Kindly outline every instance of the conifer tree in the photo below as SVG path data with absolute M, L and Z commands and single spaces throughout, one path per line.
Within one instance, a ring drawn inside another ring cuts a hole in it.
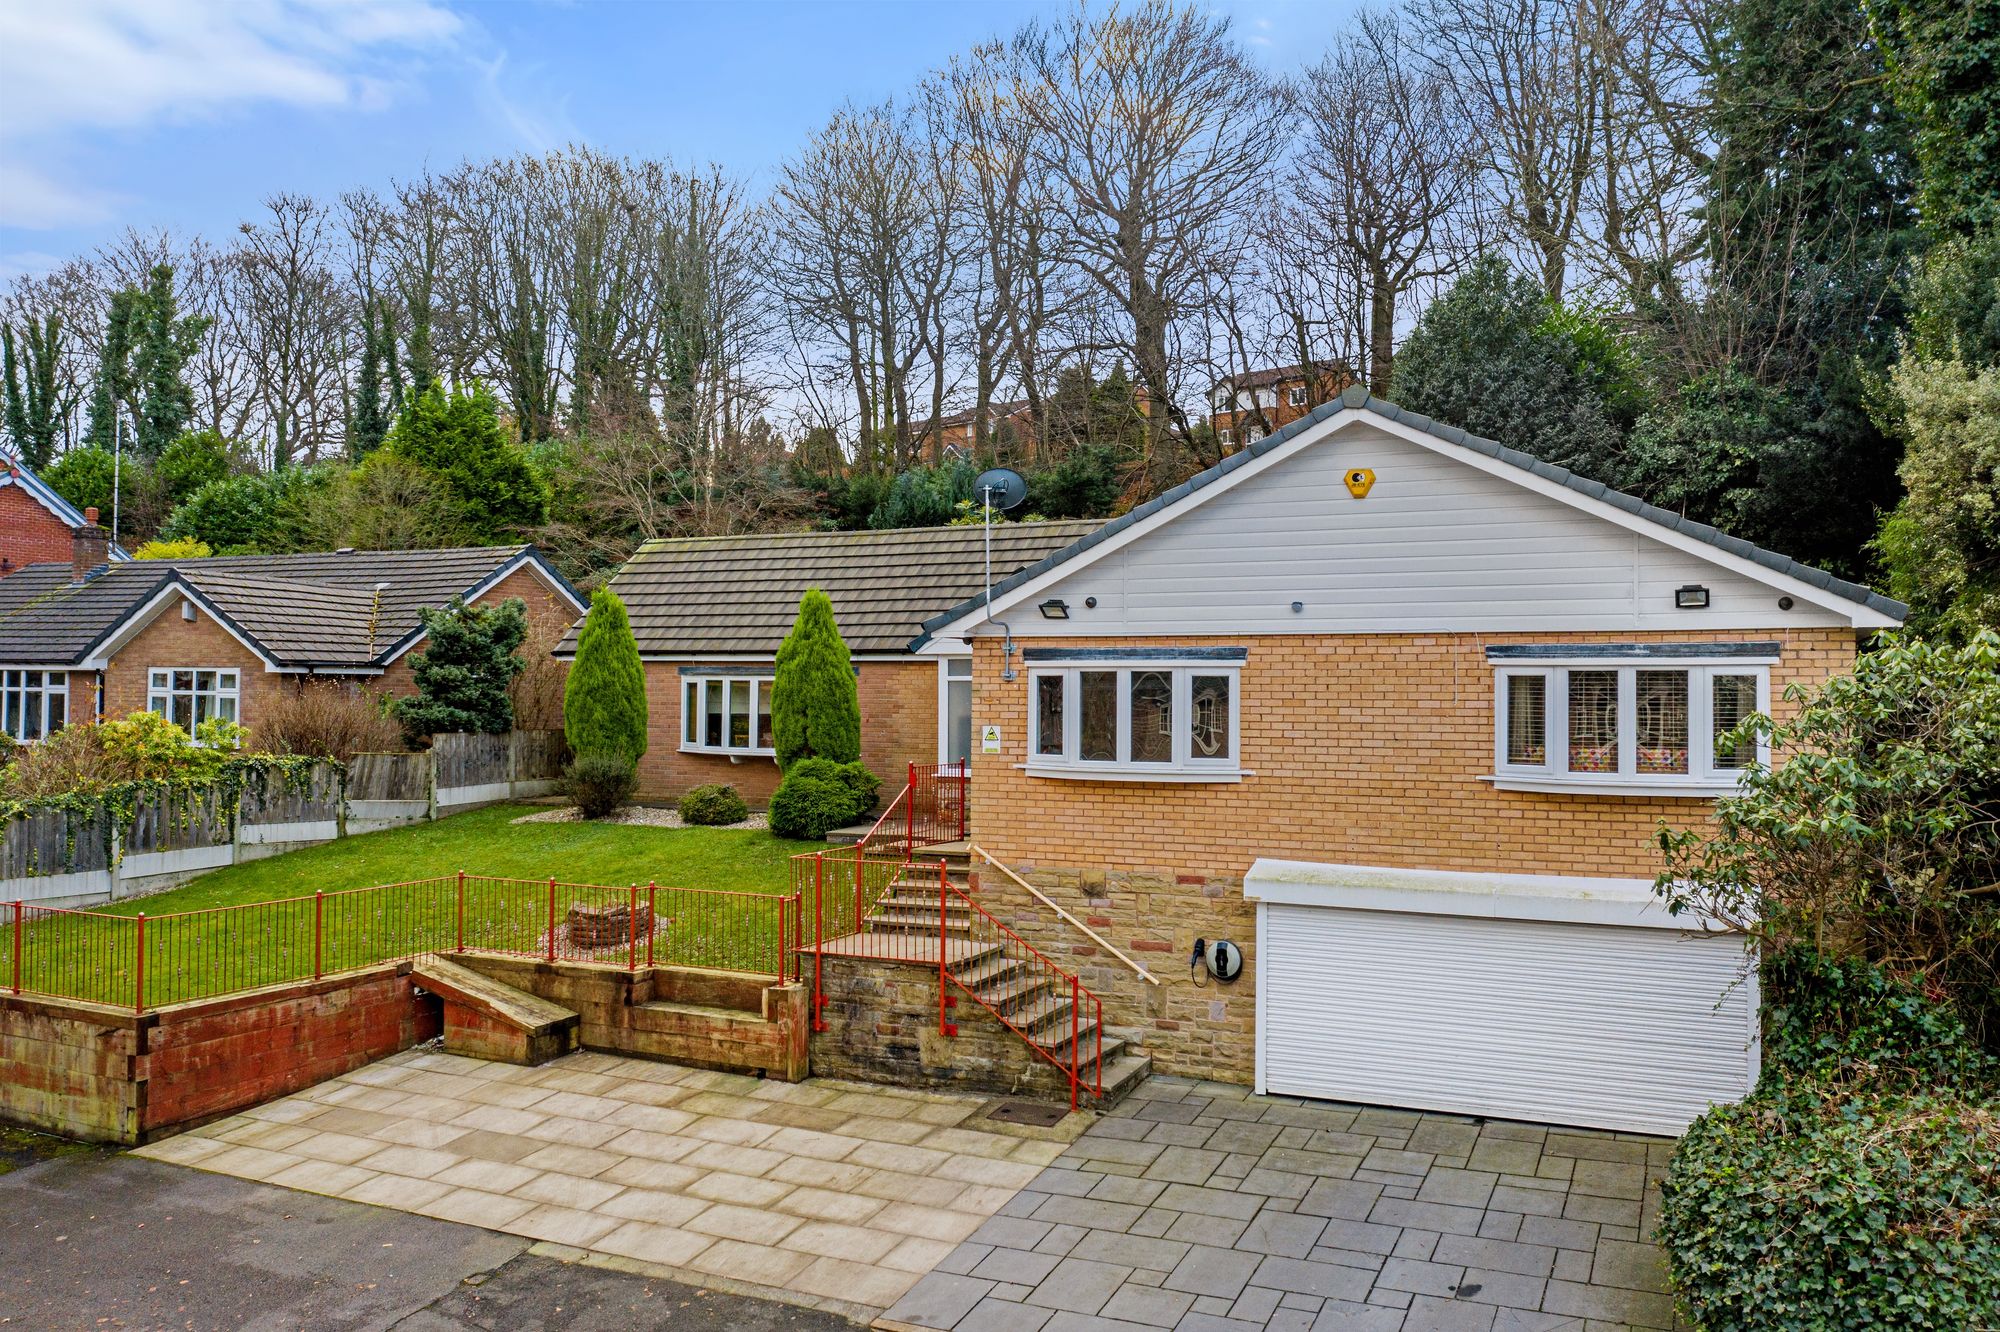
M 146 289 L 137 295 L 132 308 L 133 319 L 130 382 L 140 397 L 136 406 L 134 443 L 138 453 L 147 458 L 157 458 L 182 432 L 193 413 L 194 395 L 183 377 L 184 368 L 212 321 L 203 315 L 179 316 L 172 266 L 161 264 L 152 268 Z
M 513 714 L 507 685 L 526 665 L 514 652 L 527 637 L 525 603 L 514 597 L 497 606 L 469 605 L 456 596 L 444 609 L 426 608 L 418 613 L 428 637 L 426 648 L 410 657 L 418 694 L 395 701 L 394 712 L 408 736 L 419 737 L 450 732 L 503 733 L 512 728 Z
M 133 388 L 131 365 L 137 305 L 144 297 L 137 289 L 125 289 L 112 294 L 110 302 L 104 341 L 100 349 L 99 367 L 93 388 L 85 440 L 89 446 L 107 453 L 114 453 L 125 436 L 120 413 Z
M 774 745 L 779 766 L 786 769 L 802 758 L 823 758 L 838 763 L 854 763 L 860 756 L 860 716 L 857 687 L 849 650 L 839 632 L 830 599 L 822 590 L 813 587 L 804 594 L 794 626 L 778 649 L 771 704 Z
M 575 755 L 616 755 L 633 765 L 647 750 L 647 706 L 644 671 L 624 604 L 616 594 L 602 587 L 593 594 L 590 610 L 578 638 L 575 658 L 565 683 L 564 704 L 565 736 Z
M 359 461 L 375 450 L 387 434 L 388 422 L 384 409 L 382 386 L 383 373 L 382 350 L 386 332 L 386 318 L 378 325 L 375 301 L 365 299 L 362 303 L 362 344 L 349 439 L 349 453 L 352 460 Z

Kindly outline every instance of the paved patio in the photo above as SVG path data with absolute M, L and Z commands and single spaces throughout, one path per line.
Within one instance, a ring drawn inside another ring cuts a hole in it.
M 823 1081 L 789 1084 L 593 1053 L 576 1054 L 535 1069 L 412 1051 L 139 1151 L 152 1159 L 475 1225 L 558 1246 L 557 1253 L 695 1281 L 753 1288 L 865 1319 L 892 1304 L 1063 1152 L 1063 1144 L 968 1125 L 986 1104 L 981 1099 Z
M 1092 1129 L 909 1291 L 877 1326 L 973 1332 L 1092 1332 L 1380 1329 L 1384 1332 L 1590 1332 L 1675 1326 L 1660 1254 L 1640 1237 L 1651 1232 L 1670 1143 L 1660 1139 L 1255 1096 L 1240 1087 L 1155 1077 Z

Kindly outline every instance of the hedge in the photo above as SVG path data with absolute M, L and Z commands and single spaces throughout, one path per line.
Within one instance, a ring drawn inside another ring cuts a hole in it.
M 1751 1332 L 1805 1329 L 1962 1329 L 2000 1325 L 2000 1083 L 1994 1060 L 1973 1044 L 1955 1013 L 1860 963 L 1831 961 L 1795 948 L 1765 964 L 1767 1051 L 1764 1078 L 1752 1098 L 1702 1115 L 1682 1138 L 1663 1186 L 1663 1210 L 1657 1232 L 1688 1314 L 1699 1328 Z

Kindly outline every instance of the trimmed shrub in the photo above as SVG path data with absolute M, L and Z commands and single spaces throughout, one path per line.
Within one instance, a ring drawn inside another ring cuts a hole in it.
M 717 826 L 739 823 L 748 817 L 748 805 L 732 785 L 710 784 L 695 787 L 686 792 L 679 801 L 678 811 L 683 822 L 694 825 Z
M 623 601 L 608 589 L 600 588 L 593 595 L 589 612 L 579 636 L 575 659 L 564 685 L 563 702 L 564 727 L 570 748 L 577 753 L 619 753 L 634 763 L 646 752 L 648 719 L 644 671 Z
M 854 803 L 850 818 L 857 819 L 873 811 L 876 807 L 882 780 L 857 759 L 853 762 L 839 765 L 840 779 L 850 792 Z
M 787 771 L 800 759 L 821 758 L 844 764 L 858 759 L 860 751 L 860 716 L 857 686 L 848 649 L 840 635 L 829 597 L 815 587 L 803 596 L 796 622 L 776 653 L 771 706 L 774 743 L 778 765 Z
M 635 766 L 617 754 L 596 753 L 581 755 L 574 759 L 564 772 L 564 791 L 585 819 L 600 819 L 613 813 L 630 797 L 636 782 Z
M 840 774 L 838 765 L 823 760 L 802 762 L 786 773 L 769 804 L 770 831 L 781 837 L 806 840 L 823 839 L 828 831 L 846 825 L 853 817 L 853 789 Z

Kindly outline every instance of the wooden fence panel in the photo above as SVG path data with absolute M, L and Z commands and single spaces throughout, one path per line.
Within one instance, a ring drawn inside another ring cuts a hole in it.
M 568 758 L 568 748 L 563 731 L 514 731 L 511 736 L 513 758 L 512 781 L 551 780 L 560 777 Z
M 125 854 L 132 855 L 210 847 L 229 843 L 234 832 L 221 793 L 212 787 L 197 790 L 177 789 L 162 790 L 148 798 L 136 801 L 123 835 Z
M 60 809 L 42 809 L 14 816 L 0 832 L 0 880 L 76 872 L 106 870 L 110 864 L 108 813 L 100 803 L 89 813 L 76 814 Z
M 424 801 L 429 797 L 433 756 L 428 753 L 368 753 L 355 755 L 349 764 L 347 794 L 350 801 Z
M 331 764 L 320 763 L 314 766 L 305 780 L 295 782 L 273 777 L 260 792 L 254 785 L 244 792 L 241 804 L 240 822 L 245 825 L 329 822 L 339 819 L 342 796 L 342 786 L 338 770 Z
M 512 781 L 510 734 L 447 733 L 434 736 L 432 753 L 436 766 L 436 782 L 440 789 L 481 786 Z

